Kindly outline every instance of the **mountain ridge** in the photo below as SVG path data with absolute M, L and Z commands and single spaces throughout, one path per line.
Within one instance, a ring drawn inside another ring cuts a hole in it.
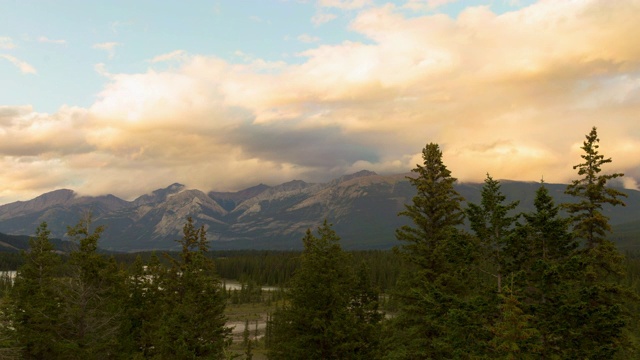
M 407 179 L 412 173 L 380 175 L 370 171 L 361 171 L 323 183 L 310 183 L 300 180 L 294 180 L 274 186 L 261 184 L 235 192 L 205 192 L 176 183 L 128 201 L 112 195 L 91 196 L 78 196 L 73 190 L 61 189 L 43 194 L 31 200 L 0 205 L 0 232 L 12 235 L 31 235 L 42 221 L 47 221 L 53 237 L 64 239 L 67 225 L 74 225 L 82 214 L 92 212 L 95 225 L 104 225 L 106 229 L 101 240 L 101 247 L 115 251 L 132 251 L 158 249 L 175 249 L 187 216 L 193 217 L 197 225 L 205 226 L 213 249 L 297 249 L 301 247 L 301 239 L 306 229 L 316 227 L 327 218 L 342 238 L 343 247 L 350 249 L 372 249 L 389 248 L 397 244 L 394 234 L 396 228 L 408 223 L 408 219 L 396 216 L 416 193 Z M 610 216 L 614 226 L 621 226 L 622 243 L 634 248 L 636 243 L 632 238 L 640 231 L 640 191 L 625 190 L 629 195 L 627 208 L 605 208 L 605 215 Z M 517 200 L 521 202 L 517 211 L 533 211 L 533 199 L 539 183 L 503 180 L 501 189 L 509 201 Z M 467 201 L 478 203 L 483 183 L 457 183 L 456 188 Z M 558 203 L 571 201 L 570 197 L 564 194 L 565 184 L 545 184 Z

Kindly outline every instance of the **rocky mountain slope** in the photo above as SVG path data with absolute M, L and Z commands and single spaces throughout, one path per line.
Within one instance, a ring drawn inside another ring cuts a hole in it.
M 156 249 L 177 249 L 175 240 L 179 238 L 186 218 L 190 216 L 207 228 L 212 249 L 300 249 L 305 229 L 317 227 L 325 218 L 331 222 L 342 239 L 342 246 L 348 249 L 385 249 L 397 245 L 394 234 L 396 228 L 408 222 L 406 218 L 396 216 L 416 193 L 403 174 L 382 176 L 366 170 L 325 183 L 308 183 L 296 180 L 275 186 L 259 185 L 237 192 L 212 192 L 206 193 L 177 184 L 143 195 L 132 201 L 126 201 L 111 195 L 95 197 L 82 197 L 67 189 L 50 192 L 28 201 L 12 203 L 0 206 L 0 233 L 32 235 L 39 223 L 47 221 L 53 237 L 64 238 L 66 226 L 75 224 L 83 213 L 91 212 L 96 225 L 106 225 L 100 246 L 109 250 L 130 251 Z M 637 247 L 640 233 L 640 191 L 627 191 L 630 195 L 625 208 L 606 209 L 608 214 L 624 236 L 618 239 L 628 247 Z M 530 211 L 533 207 L 533 199 L 538 183 L 502 181 L 502 191 L 511 200 L 520 200 L 518 211 Z M 482 184 L 458 184 L 457 189 L 468 201 L 478 202 Z M 572 200 L 563 194 L 566 185 L 546 184 L 559 203 Z

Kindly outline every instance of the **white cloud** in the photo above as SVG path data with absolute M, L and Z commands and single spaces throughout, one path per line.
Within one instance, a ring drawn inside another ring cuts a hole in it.
M 164 62 L 168 61 L 177 60 L 181 60 L 185 59 L 187 53 L 183 50 L 176 50 L 174 51 L 156 56 L 152 59 L 149 61 L 152 63 Z
M 13 56 L 4 54 L 0 54 L 0 58 L 3 58 L 7 60 L 17 67 L 22 73 L 29 74 L 37 74 L 37 71 L 32 65 Z
M 10 37 L 0 37 L 0 49 L 11 49 L 15 48 L 15 45 Z
M 106 65 L 103 63 L 99 63 L 94 65 L 94 70 L 100 75 L 107 78 L 111 78 L 114 76 L 106 70 Z
M 120 46 L 121 44 L 117 42 L 106 42 L 102 43 L 98 43 L 93 45 L 93 48 L 96 49 L 103 50 L 107 52 L 109 59 L 112 59 L 115 55 L 115 47 Z
M 337 15 L 329 13 L 317 13 L 311 18 L 311 22 L 315 25 L 318 26 L 322 24 L 327 23 L 337 18 Z
M 40 36 L 38 39 L 39 42 L 64 45 L 68 42 L 66 40 L 62 39 L 50 39 L 44 36 Z
M 322 7 L 330 7 L 349 10 L 362 8 L 366 6 L 371 5 L 371 0 L 319 0 L 318 5 Z
M 297 37 L 297 39 L 300 41 L 304 43 L 311 43 L 320 41 L 320 38 L 315 36 L 312 36 L 308 34 L 302 34 Z
M 408 0 L 402 7 L 417 11 L 430 10 L 434 10 L 438 8 L 447 4 L 456 2 L 459 0 Z

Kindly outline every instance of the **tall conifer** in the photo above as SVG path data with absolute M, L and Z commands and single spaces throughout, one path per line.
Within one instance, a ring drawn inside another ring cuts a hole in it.
M 627 196 L 620 191 L 606 185 L 610 180 L 623 176 L 621 173 L 601 174 L 603 165 L 611 163 L 611 158 L 607 158 L 599 153 L 599 139 L 594 126 L 581 147 L 584 153 L 581 157 L 585 161 L 573 167 L 578 170 L 579 179 L 573 181 L 566 189 L 566 193 L 575 197 L 578 203 L 562 204 L 571 215 L 574 235 L 585 243 L 585 247 L 577 253 L 577 266 L 582 273 L 574 291 L 571 304 L 564 307 L 568 319 L 566 323 L 570 332 L 568 356 L 574 358 L 611 358 L 620 350 L 623 339 L 623 332 L 626 322 L 623 310 L 625 290 L 618 284 L 623 272 L 623 257 L 607 237 L 611 229 L 608 218 L 602 213 L 604 205 L 616 206 L 625 204 L 620 198 Z
M 417 176 L 408 178 L 417 191 L 413 200 L 400 215 L 406 216 L 414 223 L 397 229 L 396 236 L 403 244 L 398 249 L 399 254 L 410 264 L 411 271 L 404 274 L 397 297 L 400 304 L 399 314 L 393 321 L 391 334 L 384 339 L 384 358 L 401 359 L 451 358 L 480 351 L 484 342 L 480 339 L 485 332 L 470 297 L 474 285 L 468 281 L 478 246 L 468 235 L 458 228 L 463 223 L 464 215 L 461 205 L 463 198 L 454 188 L 455 179 L 442 161 L 442 153 L 438 145 L 430 143 L 422 151 L 423 164 L 412 170 Z
M 193 220 L 190 216 L 183 228 L 183 238 L 178 241 L 182 249 L 179 259 L 170 259 L 172 266 L 158 278 L 159 298 L 159 310 L 152 327 L 152 333 L 149 337 L 153 355 L 159 358 L 192 359 L 222 359 L 226 349 L 230 343 L 230 329 L 225 326 L 226 318 L 224 312 L 226 299 L 212 260 L 206 256 L 208 245 L 204 227 L 196 228 Z
M 303 239 L 304 249 L 300 261 L 300 266 L 291 280 L 285 307 L 276 311 L 269 323 L 269 359 L 372 359 L 376 349 L 371 347 L 376 343 L 376 326 L 379 319 L 375 306 L 376 298 L 364 283 L 368 280 L 360 276 L 360 281 L 356 280 L 349 255 L 340 248 L 338 236 L 326 221 L 318 229 L 318 238 L 309 229 Z
M 492 269 L 484 270 L 492 273 L 496 280 L 498 293 L 502 292 L 502 283 L 506 264 L 509 260 L 505 254 L 504 250 L 513 231 L 518 215 L 512 216 L 508 213 L 515 209 L 518 204 L 517 201 L 505 203 L 506 198 L 502 193 L 500 189 L 500 182 L 493 179 L 488 173 L 481 191 L 481 200 L 480 205 L 471 203 L 468 206 L 466 213 L 471 225 L 471 229 L 479 239 L 483 253 Z
M 54 247 L 50 241 L 50 232 L 47 225 L 44 221 L 36 230 L 36 237 L 29 240 L 29 250 L 23 253 L 25 264 L 19 268 L 14 287 L 13 295 L 14 325 L 18 335 L 18 339 L 25 359 L 38 359 L 55 358 L 59 356 L 58 347 L 59 338 L 57 326 L 60 320 L 59 313 L 60 298 L 57 292 L 58 287 L 56 277 L 60 270 L 61 260 L 59 255 L 54 252 Z

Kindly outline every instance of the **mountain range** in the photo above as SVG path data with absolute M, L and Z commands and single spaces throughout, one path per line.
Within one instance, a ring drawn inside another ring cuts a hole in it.
M 0 233 L 15 235 L 32 235 L 39 224 L 46 221 L 54 237 L 64 239 L 67 226 L 76 224 L 83 214 L 91 213 L 95 225 L 104 225 L 106 229 L 100 241 L 101 248 L 114 251 L 138 251 L 156 249 L 175 250 L 187 217 L 192 216 L 198 225 L 205 225 L 212 249 L 300 249 L 305 230 L 319 226 L 325 219 L 333 223 L 345 249 L 387 249 L 398 244 L 394 234 L 396 228 L 408 223 L 407 218 L 396 216 L 416 193 L 407 179 L 408 174 L 381 175 L 368 171 L 361 171 L 326 183 L 312 183 L 296 180 L 275 186 L 259 185 L 236 192 L 203 192 L 177 183 L 129 201 L 110 195 L 92 197 L 80 196 L 71 190 L 63 189 L 46 193 L 28 201 L 20 201 L 0 206 Z M 610 218 L 615 231 L 612 237 L 622 249 L 640 248 L 640 191 L 624 190 L 628 195 L 626 207 L 605 208 L 604 213 Z M 538 183 L 502 180 L 502 191 L 509 201 L 520 200 L 517 211 L 531 211 Z M 456 188 L 466 200 L 475 203 L 479 201 L 482 183 L 458 183 Z M 564 192 L 566 184 L 545 184 L 558 203 L 573 201 Z

